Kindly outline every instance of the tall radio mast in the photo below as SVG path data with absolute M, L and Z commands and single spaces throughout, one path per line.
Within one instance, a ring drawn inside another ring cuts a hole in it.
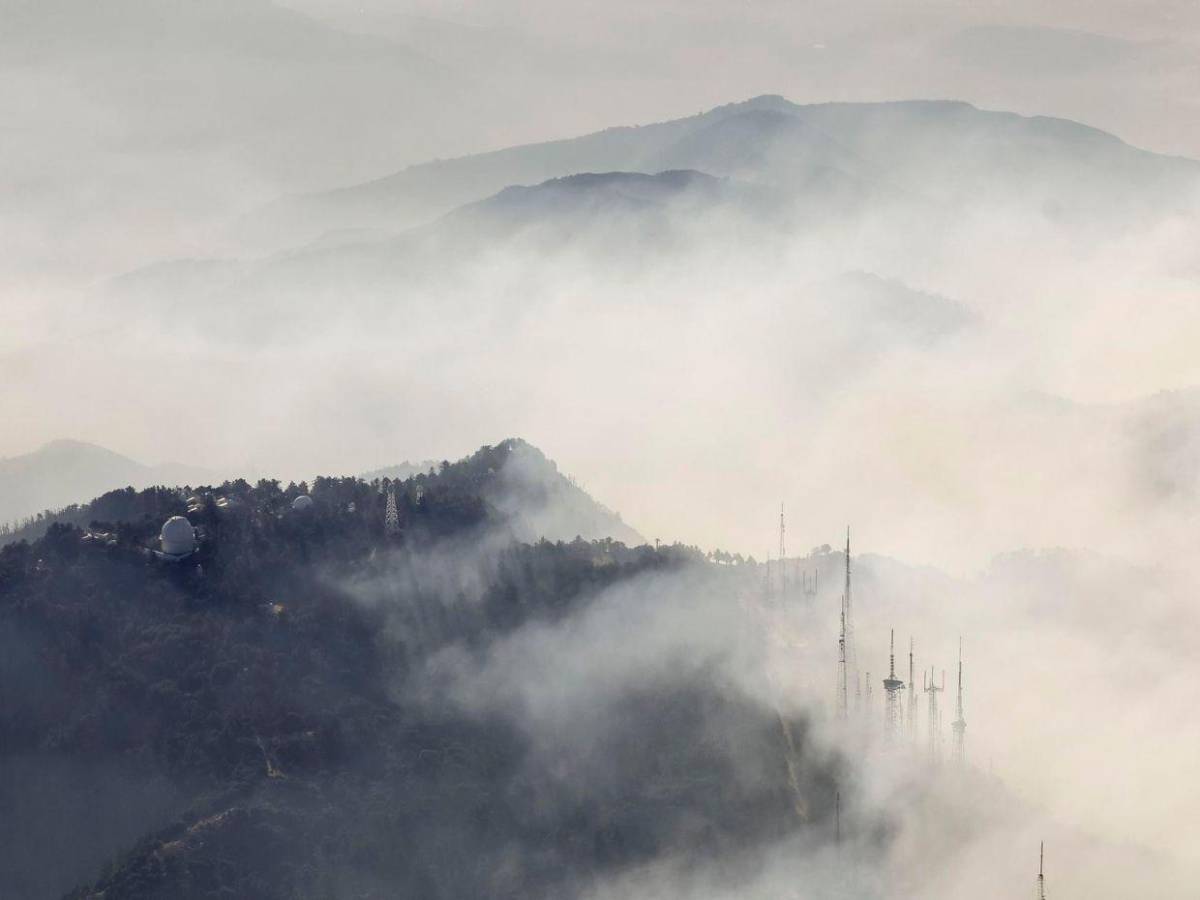
M 890 642 L 889 665 L 889 676 L 882 682 L 886 692 L 886 736 L 890 741 L 897 737 L 900 726 L 900 692 L 905 686 L 903 681 L 896 678 L 895 669 L 894 638 L 894 630 L 892 628 Z
M 779 555 L 780 577 L 780 597 L 781 601 L 786 601 L 787 589 L 786 551 L 785 544 L 785 526 L 784 505 L 781 501 L 780 510 L 779 533 Z
M 850 531 L 847 525 L 845 556 L 845 582 L 843 600 L 844 633 L 846 665 L 856 682 L 856 697 L 859 697 L 859 674 L 857 666 L 852 609 Z
M 954 751 L 955 761 L 960 765 L 965 764 L 965 735 L 966 725 L 963 708 L 962 651 L 962 642 L 960 637 L 959 645 L 958 676 L 956 710 L 956 718 L 952 725 L 954 737 Z

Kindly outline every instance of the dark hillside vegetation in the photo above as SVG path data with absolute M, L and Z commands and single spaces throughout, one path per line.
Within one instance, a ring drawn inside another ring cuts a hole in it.
M 489 526 L 500 526 L 520 540 L 610 538 L 629 544 L 643 543 L 642 537 L 615 513 L 594 500 L 533 446 L 518 439 L 509 439 L 454 463 L 393 466 L 358 478 L 317 478 L 309 491 L 307 484 L 281 486 L 277 481 L 263 480 L 254 488 L 242 479 L 216 487 L 180 488 L 159 486 L 145 491 L 129 487 L 108 492 L 88 503 L 74 503 L 59 509 L 47 509 L 14 528 L 0 524 L 0 543 L 37 540 L 54 522 L 110 530 L 118 528 L 124 540 L 152 540 L 165 517 L 187 513 L 189 495 L 209 499 L 199 518 L 192 516 L 193 524 L 218 528 L 232 517 L 214 517 L 215 501 L 223 497 L 238 504 L 253 496 L 255 510 L 278 515 L 301 493 L 309 492 L 318 504 L 340 504 L 343 514 L 354 504 L 358 521 L 372 522 L 383 531 L 383 486 L 396 486 L 400 511 L 411 519 L 410 537 L 454 531 L 461 523 L 481 523 L 490 504 Z M 476 508 L 464 518 L 452 508 L 464 504 Z M 419 500 L 428 490 L 435 493 L 424 501 Z
M 673 854 L 725 861 L 730 878 L 754 861 L 754 850 L 826 815 L 835 765 L 807 751 L 803 723 L 790 723 L 791 751 L 777 715 L 741 694 L 704 661 L 624 687 L 586 749 L 549 767 L 520 720 L 504 709 L 468 708 L 439 692 L 428 666 L 445 651 L 482 661 L 504 637 L 531 628 L 569 627 L 617 586 L 687 572 L 696 591 L 726 591 L 733 570 L 710 566 L 690 548 L 629 547 L 615 540 L 521 543 L 514 533 L 515 505 L 497 506 L 494 476 L 523 444 L 510 442 L 397 483 L 321 478 L 311 485 L 312 508 L 296 512 L 290 503 L 307 486 L 236 482 L 192 495 L 165 489 L 115 492 L 79 509 L 75 521 L 52 522 L 41 537 L 0 547 L 0 806 L 0 878 L 5 896 L 103 898 L 562 897 L 625 868 Z M 202 535 L 195 555 L 175 564 L 147 553 L 165 516 L 186 514 Z M 386 497 L 395 491 L 399 533 L 385 529 Z M 758 775 L 743 777 L 746 759 Z

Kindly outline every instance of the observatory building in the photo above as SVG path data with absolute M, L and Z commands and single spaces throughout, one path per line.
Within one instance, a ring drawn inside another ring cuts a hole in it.
M 159 556 L 169 560 L 181 560 L 194 552 L 196 545 L 195 529 L 186 517 L 178 516 L 173 516 L 164 523 L 159 535 L 160 549 Z
M 293 511 L 302 512 L 311 508 L 313 504 L 312 498 L 309 495 L 303 494 L 296 497 L 291 504 Z

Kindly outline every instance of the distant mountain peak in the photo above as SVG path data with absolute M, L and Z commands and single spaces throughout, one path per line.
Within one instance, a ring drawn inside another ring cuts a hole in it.
M 853 180 L 914 193 L 975 198 L 1002 174 L 1017 168 L 1068 197 L 1053 204 L 1087 207 L 1095 196 L 1113 197 L 1117 188 L 1134 204 L 1155 189 L 1155 196 L 1178 196 L 1175 180 L 1196 174 L 1196 165 L 1140 151 L 1099 130 L 1065 120 L 981 109 L 961 100 L 935 99 L 797 104 L 778 94 L 764 94 L 719 106 L 685 117 L 638 126 L 617 126 L 570 138 L 508 147 L 474 155 L 429 161 L 376 179 L 322 193 L 284 198 L 243 221 L 242 239 L 282 249 L 343 229 L 385 229 L 394 232 L 426 224 L 520 184 L 567 188 L 605 178 L 633 178 L 676 169 L 764 184 L 810 184 L 817 178 Z
M 524 540 L 570 540 L 578 536 L 588 540 L 613 538 L 629 545 L 645 543 L 643 537 L 624 522 L 619 515 L 594 499 L 572 479 L 563 474 L 556 463 L 535 446 L 521 438 L 514 437 L 503 440 L 493 447 L 484 447 L 460 464 L 486 470 L 488 477 L 483 494 L 505 517 L 518 536 Z
M 518 540 L 532 542 L 541 539 L 569 541 L 577 537 L 592 540 L 611 538 L 632 546 L 644 543 L 642 536 L 623 521 L 619 515 L 593 498 L 572 479 L 562 473 L 557 464 L 538 448 L 522 438 L 510 437 L 496 444 L 482 447 L 464 459 L 434 467 L 434 475 L 442 485 L 476 493 L 499 514 L 498 519 Z M 423 462 L 424 471 L 408 464 L 380 469 L 370 475 L 406 480 L 411 477 L 423 477 L 430 464 Z
M 46 442 L 33 452 L 37 453 L 61 450 L 97 450 L 109 453 L 115 453 L 94 443 L 72 438 L 57 438 Z
M 712 116 L 724 114 L 748 111 L 795 112 L 803 108 L 780 94 L 765 94 L 749 98 L 745 100 L 736 101 L 715 107 L 706 114 Z
M 140 488 L 155 483 L 184 484 L 213 479 L 212 472 L 176 463 L 148 465 L 97 444 L 70 438 L 59 438 L 47 442 L 34 451 L 0 460 L 0 524 L 6 524 L 49 510 L 87 501 L 109 490 L 131 486 Z

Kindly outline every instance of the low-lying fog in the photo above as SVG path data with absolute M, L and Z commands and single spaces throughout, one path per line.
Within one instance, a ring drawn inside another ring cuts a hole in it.
M 438 210 L 425 225 L 371 218 L 275 249 L 240 239 L 236 218 L 286 190 L 318 190 L 389 172 L 398 132 L 424 129 L 454 106 L 435 104 L 400 127 L 383 116 L 345 179 L 331 163 L 262 175 L 308 128 L 250 130 L 251 160 L 225 147 L 160 209 L 131 196 L 71 191 L 71 203 L 38 192 L 74 166 L 69 154 L 41 160 L 34 140 L 11 151 L 22 202 L 0 218 L 13 256 L 0 273 L 0 455 L 20 454 L 56 437 L 87 439 L 142 460 L 301 478 L 358 473 L 406 460 L 453 459 L 510 435 L 526 438 L 645 536 L 757 556 L 776 552 L 778 502 L 786 501 L 791 556 L 837 539 L 849 521 L 861 563 L 855 596 L 859 667 L 874 679 L 872 722 L 880 722 L 889 628 L 896 628 L 898 667 L 906 679 L 908 638 L 915 635 L 918 665 L 946 669 L 945 723 L 951 720 L 957 639 L 965 641 L 969 774 L 925 769 L 908 751 L 860 755 L 849 802 L 896 817 L 887 853 L 853 876 L 862 893 L 892 876 L 902 896 L 1002 898 L 1026 890 L 1044 837 L 1056 897 L 1183 896 L 1200 875 L 1200 777 L 1191 758 L 1200 735 L 1193 539 L 1200 505 L 1200 163 L 1141 153 L 1067 122 L 997 120 L 942 104 L 846 124 L 838 110 L 799 114 L 765 97 L 733 124 L 625 157 L 670 163 L 590 166 L 651 175 L 537 184 L 567 174 L 533 152 L 526 177 L 491 183 L 456 211 L 444 184 L 411 202 Z M 604 687 L 606 647 L 629 640 L 619 596 L 569 633 L 520 633 L 481 669 L 451 673 L 459 701 L 510 705 L 549 729 L 573 687 Z M 770 639 L 765 660 L 728 659 L 731 675 L 785 708 L 828 710 L 833 698 L 840 557 L 835 551 L 801 563 L 823 571 L 817 600 L 743 611 Z M 1186 81 L 1194 29 L 1184 4 L 1160 3 L 1143 21 L 1133 4 L 1110 4 L 1116 45 L 1075 34 L 1065 3 L 1036 27 L 1059 29 L 1030 57 L 1045 73 L 1065 32 L 1083 62 L 1153 106 L 1154 89 Z M 152 119 L 104 137 L 97 178 L 129 177 L 141 191 L 189 177 L 174 165 L 199 138 L 172 117 L 147 183 L 121 148 L 156 134 Z M 648 584 L 632 597 L 664 604 L 628 654 L 660 652 L 656 637 L 690 622 L 684 645 L 729 639 L 729 611 L 687 607 L 688 586 Z M 774 896 L 834 877 L 828 848 L 781 847 L 766 856 L 762 878 L 738 896 Z M 712 896 L 708 874 L 667 859 L 594 896 Z M 1166 151 L 1197 151 L 1197 136 L 1123 105 L 1111 117 Z M 987 23 L 955 20 L 947 44 L 956 68 L 1004 37 L 1029 51 L 1028 35 L 974 33 Z M 1037 77 L 1005 72 L 972 81 L 974 99 L 1001 98 L 1000 85 L 1029 77 L 1012 107 L 1035 112 Z M 372 73 L 437 85 L 444 71 L 386 53 L 371 57 Z M 291 5 L 341 27 L 332 59 L 356 59 L 364 45 L 342 43 L 354 17 L 336 2 Z M 1046 75 L 1054 93 L 1107 120 L 1075 68 Z M 557 697 L 536 694 L 529 666 L 569 671 Z M 39 56 L 11 62 L 36 86 L 58 65 Z M 128 99 L 128 72 L 97 116 L 107 124 Z M 9 91 L 27 137 L 47 122 Z M 463 153 L 481 132 L 447 127 L 445 144 Z M 917 22 L 883 42 L 902 57 Z M 325 130 L 354 126 L 363 110 L 348 109 Z M 859 738 L 832 730 L 821 738 L 854 748 Z M 339 81 L 322 102 L 360 95 Z M 1185 114 L 1192 96 L 1161 94 Z M 486 29 L 514 27 L 497 13 Z

